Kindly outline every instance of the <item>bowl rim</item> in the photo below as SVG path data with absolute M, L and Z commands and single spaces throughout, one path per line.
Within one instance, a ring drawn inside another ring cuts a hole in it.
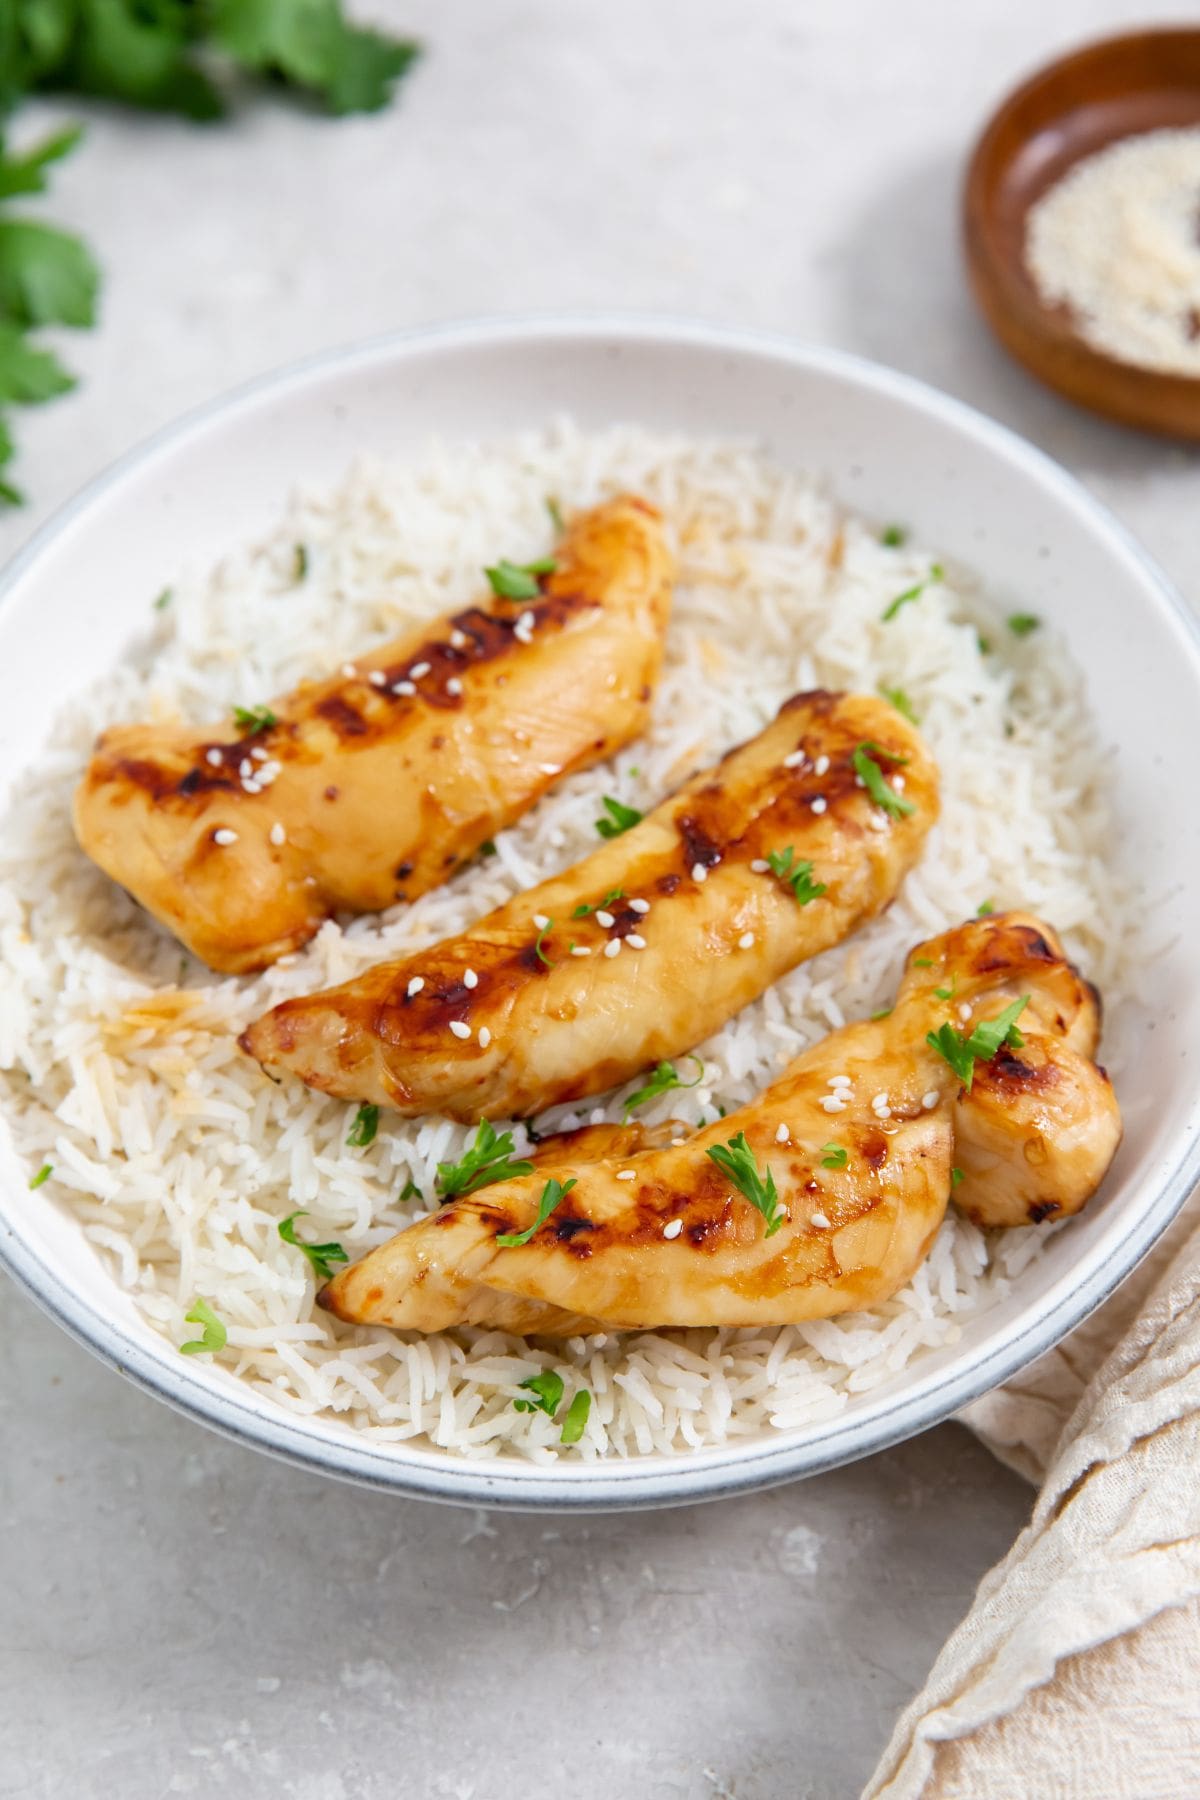
M 600 1511 L 669 1506 L 729 1496 L 829 1469 L 886 1448 L 943 1420 L 1031 1363 L 1103 1302 L 1152 1246 L 1200 1179 L 1200 1130 L 1191 1127 L 1171 1168 L 1149 1184 L 1148 1198 L 1100 1264 L 1048 1303 L 1036 1318 L 1015 1321 L 958 1372 L 930 1371 L 898 1397 L 885 1391 L 850 1416 L 823 1422 L 818 1439 L 738 1442 L 670 1458 L 558 1463 L 549 1471 L 521 1462 L 477 1461 L 395 1444 L 380 1447 L 278 1407 L 252 1389 L 198 1379 L 198 1371 L 136 1341 L 86 1296 L 75 1292 L 6 1217 L 0 1217 L 0 1267 L 69 1334 L 140 1388 L 227 1437 L 300 1468 L 408 1497 L 531 1511 Z M 1108 548 L 1138 576 L 1149 598 L 1181 627 L 1200 682 L 1200 620 L 1126 527 L 1060 464 L 1011 429 L 918 379 L 846 351 L 801 343 L 782 334 L 658 314 L 567 311 L 469 318 L 402 330 L 324 351 L 265 373 L 183 414 L 124 453 L 54 513 L 0 573 L 1 605 L 64 532 L 82 521 L 156 458 L 287 392 L 381 360 L 419 358 L 429 350 L 510 349 L 539 341 L 582 346 L 617 343 L 654 350 L 686 347 L 772 361 L 845 379 L 950 427 L 1024 470 L 1104 536 Z

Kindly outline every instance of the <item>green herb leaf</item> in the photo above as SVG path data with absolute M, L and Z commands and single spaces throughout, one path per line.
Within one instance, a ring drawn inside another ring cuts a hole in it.
M 296 1235 L 294 1221 L 297 1217 L 306 1216 L 306 1209 L 299 1209 L 280 1222 L 277 1227 L 279 1237 L 287 1244 L 300 1250 L 309 1261 L 317 1278 L 324 1283 L 331 1278 L 335 1265 L 347 1263 L 349 1259 L 348 1254 L 340 1243 L 333 1241 L 320 1244 L 311 1244 L 301 1241 Z
M 1008 617 L 1007 622 L 1008 628 L 1016 637 L 1023 638 L 1039 628 L 1041 621 L 1038 616 L 1027 613 L 1014 613 Z
M 759 1170 L 744 1132 L 739 1132 L 727 1145 L 710 1147 L 706 1153 L 728 1176 L 741 1193 L 760 1211 L 766 1222 L 765 1236 L 772 1236 L 785 1221 L 771 1170 L 764 1175 Z
M 226 1347 L 228 1330 L 207 1302 L 199 1297 L 188 1312 L 184 1315 L 187 1322 L 198 1324 L 202 1327 L 202 1337 L 184 1343 L 179 1347 L 182 1354 L 217 1353 Z
M 888 622 L 895 618 L 903 607 L 916 601 L 922 596 L 929 586 L 944 579 L 944 572 L 940 564 L 935 563 L 931 567 L 929 575 L 900 594 L 888 605 L 881 616 L 883 622 Z
M 277 717 L 268 706 L 260 705 L 249 709 L 236 705 L 233 710 L 234 721 L 238 728 L 244 732 L 254 734 L 270 729 L 276 725 Z
M 976 910 L 976 917 L 982 917 L 992 916 L 995 910 L 994 903 L 991 899 L 987 899 L 979 904 Z
M 581 903 L 577 905 L 572 914 L 572 918 L 581 918 L 598 911 L 606 910 L 620 900 L 626 897 L 623 889 L 617 888 L 609 891 L 597 902 L 593 904 Z
M 565 1445 L 575 1444 L 582 1439 L 589 1417 L 591 1405 L 591 1396 L 588 1390 L 580 1389 L 573 1398 L 563 1423 L 559 1440 Z
M 540 594 L 539 575 L 553 573 L 557 565 L 554 558 L 543 558 L 525 565 L 518 565 L 502 558 L 497 565 L 485 568 L 484 572 L 496 597 L 506 600 L 519 601 L 537 598 Z
M 880 535 L 880 542 L 883 546 L 894 548 L 903 546 L 907 540 L 907 530 L 899 524 L 890 524 L 884 528 Z
M 675 1089 L 688 1089 L 696 1087 L 703 1078 L 705 1065 L 699 1057 L 692 1056 L 688 1059 L 697 1063 L 699 1071 L 694 1080 L 686 1082 L 680 1078 L 674 1065 L 668 1061 L 660 1061 L 643 1086 L 625 1100 L 623 1106 L 626 1123 L 631 1112 L 639 1106 Z
M 954 996 L 957 989 L 957 973 L 954 973 L 948 986 L 933 989 L 935 996 L 944 1001 L 950 1001 Z
M 76 380 L 64 368 L 52 352 L 38 347 L 30 340 L 21 326 L 0 322 L 0 404 L 35 404 L 44 402 L 73 388 Z
M 293 580 L 295 584 L 300 584 L 306 579 L 309 567 L 309 554 L 306 544 L 299 543 L 294 546 L 293 555 Z
M 44 192 L 47 186 L 45 172 L 47 165 L 68 155 L 84 136 L 82 126 L 69 126 L 40 142 L 21 155 L 11 155 L 0 150 L 0 198 Z
M 535 1396 L 531 1399 L 514 1399 L 513 1406 L 517 1412 L 529 1413 L 540 1410 L 552 1418 L 560 1404 L 564 1390 L 563 1378 L 555 1370 L 544 1370 L 523 1380 L 517 1385 Z
M 514 1142 L 511 1131 L 498 1135 L 489 1122 L 481 1119 L 475 1139 L 458 1163 L 443 1163 L 438 1166 L 436 1185 L 438 1192 L 447 1198 L 470 1194 L 491 1183 L 526 1175 L 533 1171 L 533 1164 L 526 1160 L 513 1160 Z
M 830 1169 L 841 1169 L 846 1167 L 848 1162 L 848 1151 L 844 1146 L 832 1141 L 822 1147 L 821 1158 L 821 1166 Z
M 969 1034 L 960 1034 L 948 1023 L 926 1036 L 926 1041 L 948 1064 L 968 1092 L 972 1089 L 975 1061 L 991 1061 L 1005 1043 L 1019 1049 L 1025 1041 L 1016 1026 L 1016 1021 L 1029 1002 L 1030 996 L 1026 995 L 1013 1003 L 994 1019 L 977 1023 Z
M 489 858 L 497 854 L 495 841 L 490 839 L 483 842 L 479 847 L 479 853 L 481 857 Z
M 53 324 L 86 327 L 93 325 L 100 272 L 80 239 L 32 219 L 0 219 L 0 316 L 16 323 L 35 326 Z
M 566 528 L 564 519 L 558 499 L 554 496 L 546 496 L 545 507 L 555 531 L 560 535 L 564 533 Z
M 795 861 L 795 847 L 789 846 L 782 850 L 770 852 L 766 858 L 771 870 L 785 885 L 790 887 L 798 904 L 805 906 L 827 892 L 827 884 L 815 883 L 811 880 L 813 865 L 809 860 Z
M 414 42 L 391 39 L 375 31 L 354 27 L 345 20 L 337 0 L 215 0 L 215 15 L 211 29 L 214 41 L 246 70 L 277 77 L 318 94 L 334 114 L 377 111 L 388 102 L 392 86 L 408 69 L 420 50 Z
M 910 815 L 916 810 L 914 804 L 895 791 L 885 780 L 881 769 L 871 754 L 884 755 L 889 761 L 900 763 L 907 760 L 881 750 L 879 746 L 868 741 L 859 744 L 854 751 L 852 759 L 854 769 L 861 779 L 872 800 L 887 813 L 895 817 Z
M 368 1147 L 374 1140 L 377 1133 L 380 1111 L 379 1105 L 372 1103 L 364 1103 L 359 1106 L 346 1141 L 347 1145 L 354 1147 Z
M 165 587 L 158 595 L 153 603 L 154 610 L 159 611 L 165 610 L 172 600 L 173 596 L 173 590 L 169 587 Z
M 891 1006 L 885 1006 L 871 1013 L 870 1018 L 872 1022 L 877 1022 L 890 1016 L 895 1008 Z
M 602 837 L 609 840 L 616 838 L 639 823 L 644 816 L 642 812 L 625 804 L 613 796 L 602 796 L 602 804 L 609 817 L 595 820 L 595 828 Z
M 424 1197 L 422 1191 L 411 1178 L 408 1178 L 400 1195 L 400 1202 L 404 1203 L 414 1198 L 423 1202 Z
M 914 958 L 911 966 L 921 968 L 930 968 L 934 966 L 933 960 L 926 958 Z
M 992 647 L 991 640 L 981 633 L 977 633 L 977 643 L 980 654 L 985 656 L 991 653 Z
M 902 687 L 889 687 L 881 684 L 879 688 L 880 693 L 899 713 L 913 724 L 918 725 L 920 721 L 911 701 Z
M 950 1172 L 951 1186 L 952 1189 L 961 1183 L 964 1178 L 964 1173 L 959 1167 L 952 1167 Z
M 556 966 L 556 961 L 547 956 L 542 947 L 548 935 L 554 927 L 555 922 L 552 918 L 547 920 L 546 925 L 540 929 L 534 946 L 536 955 L 541 962 L 549 968 Z
M 49 1179 L 53 1171 L 53 1165 L 46 1161 L 28 1183 L 29 1190 L 38 1189 Z
M 522 1232 L 499 1234 L 494 1241 L 498 1247 L 521 1247 L 529 1242 L 566 1195 L 576 1184 L 576 1178 L 570 1178 L 563 1184 L 552 1178 L 546 1182 L 540 1199 L 537 1215 L 533 1223 Z

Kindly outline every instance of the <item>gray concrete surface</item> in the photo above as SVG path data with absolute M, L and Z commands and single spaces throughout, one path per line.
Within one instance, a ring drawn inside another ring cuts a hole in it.
M 1028 1512 L 1029 1492 L 955 1426 L 805 1485 L 698 1510 L 581 1521 L 469 1515 L 347 1491 L 225 1445 L 128 1389 L 0 1286 L 0 1795 L 6 1800 L 154 1800 L 170 1794 L 292 1800 L 628 1800 L 840 1800 L 857 1792 L 903 1703 Z M 1112 1 L 758 0 L 753 8 L 699 0 L 506 0 L 488 5 L 379 2 L 374 16 L 423 36 L 430 54 L 387 116 L 334 125 L 268 102 L 215 131 L 96 112 L 86 148 L 59 175 L 46 212 L 87 232 L 107 270 L 102 329 L 62 337 L 81 390 L 18 422 L 29 508 L 0 520 L 0 556 L 110 457 L 186 407 L 257 371 L 324 346 L 430 318 L 537 307 L 618 305 L 759 324 L 854 349 L 922 375 L 994 413 L 1056 453 L 1121 513 L 1186 589 L 1200 597 L 1196 455 L 1095 423 L 1039 391 L 991 343 L 972 313 L 959 272 L 955 209 L 964 153 L 987 109 L 1014 78 L 1058 47 L 1136 16 Z M 1157 17 L 1190 17 L 1189 6 L 1160 0 Z

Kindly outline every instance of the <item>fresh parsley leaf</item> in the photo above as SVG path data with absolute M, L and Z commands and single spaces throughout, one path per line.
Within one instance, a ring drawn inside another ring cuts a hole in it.
M 54 324 L 89 328 L 94 322 L 100 271 L 80 239 L 32 219 L 0 219 L 0 316 L 20 325 L 36 326 Z
M 957 990 L 957 971 L 952 976 L 948 986 L 933 989 L 935 997 L 947 1002 L 953 998 Z
M 912 962 L 912 967 L 925 968 L 930 968 L 934 966 L 933 960 L 928 958 L 914 958 Z
M 364 1103 L 359 1106 L 346 1140 L 347 1145 L 354 1147 L 368 1147 L 374 1140 L 377 1133 L 380 1111 L 379 1105 L 372 1103 Z
M 481 1119 L 475 1139 L 458 1162 L 438 1164 L 436 1183 L 437 1191 L 447 1198 L 470 1194 L 491 1183 L 529 1174 L 533 1171 L 533 1164 L 526 1160 L 513 1160 L 514 1142 L 511 1131 L 498 1135 L 488 1121 Z
M 887 813 L 894 817 L 907 816 L 915 811 L 914 803 L 897 793 L 885 780 L 879 765 L 872 757 L 871 751 L 886 756 L 891 762 L 902 762 L 907 760 L 893 756 L 876 745 L 866 742 L 859 744 L 853 753 L 852 763 L 872 800 Z
M 552 919 L 547 919 L 546 925 L 540 929 L 534 946 L 536 956 L 543 964 L 549 968 L 556 966 L 555 960 L 546 955 L 542 947 L 548 935 L 552 930 L 556 921 Z
M 400 1196 L 400 1202 L 404 1203 L 412 1199 L 423 1201 L 424 1197 L 422 1191 L 410 1177 L 406 1182 Z
M 28 1183 L 29 1190 L 39 1189 L 49 1179 L 53 1171 L 53 1165 L 46 1161 Z
M 490 839 L 483 842 L 479 847 L 479 853 L 481 857 L 489 858 L 497 854 L 495 841 Z
M 948 1023 L 926 1036 L 926 1042 L 946 1061 L 967 1091 L 971 1092 L 975 1061 L 991 1061 L 1005 1043 L 1019 1049 L 1025 1041 L 1015 1022 L 1029 1002 L 1030 996 L 1026 995 L 1002 1011 L 995 1019 L 977 1023 L 969 1034 L 960 1034 Z
M 306 1209 L 298 1209 L 277 1225 L 278 1234 L 285 1243 L 300 1250 L 309 1261 L 317 1278 L 324 1283 L 330 1279 L 336 1264 L 343 1264 L 349 1261 L 348 1254 L 340 1243 L 333 1241 L 321 1244 L 311 1244 L 301 1241 L 295 1234 L 294 1219 L 306 1215 Z
M 351 26 L 344 18 L 336 0 L 216 0 L 211 32 L 215 43 L 246 70 L 277 77 L 318 94 L 334 114 L 377 110 L 387 103 L 393 83 L 403 75 L 418 53 L 417 45 Z
M 546 511 L 556 532 L 561 535 L 566 530 L 564 518 L 559 501 L 556 496 L 547 496 L 545 502 Z
M 952 1167 L 950 1172 L 951 1186 L 952 1189 L 961 1183 L 964 1178 L 964 1173 L 959 1167 Z
M 987 899 L 979 904 L 976 910 L 976 917 L 982 917 L 992 916 L 995 910 L 994 903 L 991 899 Z
M 991 640 L 981 633 L 977 633 L 977 642 L 979 651 L 981 655 L 986 655 L 990 654 L 992 647 Z
M 697 1063 L 699 1072 L 693 1081 L 685 1082 L 680 1078 L 674 1065 L 668 1061 L 660 1061 L 643 1086 L 625 1100 L 623 1106 L 626 1123 L 631 1112 L 641 1105 L 675 1089 L 688 1089 L 696 1087 L 703 1078 L 705 1065 L 700 1057 L 692 1056 L 688 1059 Z
M 555 1370 L 545 1370 L 522 1380 L 518 1386 L 533 1393 L 534 1399 L 514 1399 L 513 1406 L 517 1412 L 529 1413 L 539 1410 L 553 1418 L 563 1396 L 564 1384 L 562 1377 Z
M 537 576 L 553 573 L 557 565 L 554 558 L 543 558 L 525 565 L 518 565 L 503 558 L 495 566 L 485 567 L 484 572 L 496 597 L 506 600 L 519 601 L 537 598 L 541 591 Z
M 618 901 L 626 897 L 624 891 L 618 887 L 607 892 L 599 901 L 593 904 L 581 903 L 573 910 L 572 917 L 578 919 L 598 911 L 606 910 Z
M 15 324 L 0 322 L 0 404 L 39 404 L 73 388 L 76 380 L 63 367 L 53 352 L 40 348 L 29 339 L 24 328 Z
M 899 524 L 890 524 L 884 528 L 880 535 L 880 542 L 883 546 L 895 548 L 903 546 L 907 540 L 907 530 Z
M 965 1088 L 970 1091 L 973 1079 L 974 1058 L 966 1048 L 965 1041 L 950 1023 L 945 1023 L 935 1032 L 926 1033 L 926 1043 L 945 1060 Z
M 872 1022 L 877 1022 L 890 1016 L 895 1008 L 891 1006 L 886 1006 L 876 1010 L 869 1015 Z
M 625 804 L 618 799 L 607 795 L 602 797 L 602 804 L 609 817 L 595 820 L 595 828 L 601 836 L 607 840 L 614 839 L 641 822 L 644 816 L 642 812 Z
M 919 718 L 910 699 L 902 687 L 890 687 L 880 684 L 879 693 L 904 717 L 915 725 L 919 725 Z
M 830 1169 L 841 1169 L 846 1167 L 848 1162 L 848 1151 L 844 1146 L 832 1141 L 822 1147 L 821 1158 L 821 1166 Z
M 940 564 L 935 563 L 931 567 L 929 575 L 894 598 L 881 615 L 882 622 L 888 622 L 895 618 L 903 607 L 918 600 L 922 596 L 929 586 L 944 579 L 944 572 Z
M 534 1222 L 522 1232 L 499 1234 L 494 1241 L 498 1247 L 519 1247 L 527 1244 L 566 1195 L 576 1184 L 576 1178 L 570 1178 L 563 1184 L 552 1178 L 545 1183 Z
M 273 711 L 264 704 L 249 709 L 239 706 L 234 706 L 233 715 L 235 723 L 240 730 L 253 734 L 270 729 L 276 725 L 277 719 Z
M 573 1398 L 562 1426 L 560 1441 L 565 1445 L 577 1443 L 582 1438 L 589 1418 L 591 1405 L 591 1396 L 588 1390 L 580 1389 Z
M 173 591 L 170 587 L 166 587 L 160 591 L 153 604 L 154 611 L 164 611 L 170 603 L 173 597 Z
M 782 850 L 768 853 L 767 860 L 772 872 L 786 885 L 790 887 L 798 904 L 805 906 L 827 892 L 827 884 L 815 883 L 811 880 L 813 865 L 809 860 L 796 861 L 794 845 Z
M 307 547 L 304 543 L 298 543 L 294 546 L 293 555 L 293 582 L 297 585 L 301 583 L 306 579 L 309 568 L 309 553 Z
M 205 1300 L 198 1298 L 184 1317 L 187 1322 L 198 1324 L 202 1327 L 202 1337 L 184 1343 L 179 1347 L 182 1354 L 216 1353 L 225 1348 L 227 1340 L 227 1328 Z
M 1007 626 L 1011 633 L 1019 638 L 1023 638 L 1039 628 L 1041 621 L 1038 616 L 1027 613 L 1014 613 L 1007 618 Z
M 84 133 L 81 126 L 69 126 L 38 143 L 23 154 L 11 155 L 0 149 L 0 198 L 44 192 L 47 186 L 45 172 L 47 165 L 68 155 L 78 145 Z
M 772 1236 L 783 1224 L 785 1215 L 780 1205 L 773 1175 L 769 1169 L 764 1177 L 758 1168 L 744 1132 L 739 1132 L 727 1145 L 710 1147 L 706 1153 L 729 1177 L 735 1186 L 760 1212 L 766 1222 L 765 1236 Z

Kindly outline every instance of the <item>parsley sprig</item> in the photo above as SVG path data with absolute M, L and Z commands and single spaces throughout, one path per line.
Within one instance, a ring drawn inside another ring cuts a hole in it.
M 894 598 L 881 615 L 882 622 L 889 622 L 896 617 L 903 607 L 918 600 L 930 585 L 941 582 L 944 578 L 944 571 L 941 564 L 935 563 L 931 567 L 928 576 L 913 585 Z
M 553 557 L 545 557 L 521 566 L 506 559 L 500 559 L 496 565 L 485 567 L 484 572 L 496 597 L 510 601 L 521 601 L 537 598 L 541 591 L 537 576 L 553 573 L 558 565 Z
M 203 1298 L 197 1298 L 190 1309 L 184 1315 L 186 1321 L 202 1326 L 202 1334 L 199 1338 L 180 1344 L 180 1354 L 218 1353 L 225 1348 L 227 1341 L 226 1327 L 209 1304 Z
M 1020 1049 L 1025 1040 L 1015 1024 L 1031 997 L 1026 995 L 1011 1004 L 994 1019 L 977 1023 L 969 1034 L 960 1033 L 949 1023 L 944 1024 L 935 1032 L 927 1033 L 926 1042 L 946 1061 L 968 1093 L 972 1088 L 975 1062 L 992 1060 L 1004 1044 Z
M 529 1399 L 513 1399 L 513 1406 L 515 1411 L 529 1413 L 540 1410 L 552 1418 L 557 1410 L 564 1392 L 563 1378 L 555 1370 L 545 1370 L 522 1380 L 518 1385 L 521 1389 L 530 1391 L 534 1397 Z
M 359 1106 L 346 1139 L 347 1146 L 367 1148 L 375 1139 L 379 1121 L 380 1109 L 377 1104 L 364 1103 Z
M 848 1152 L 845 1147 L 832 1141 L 823 1145 L 821 1153 L 821 1166 L 830 1169 L 842 1169 L 846 1167 L 848 1162 Z
M 436 1184 L 438 1192 L 447 1199 L 470 1194 L 491 1183 L 526 1175 L 532 1172 L 533 1164 L 527 1160 L 513 1158 L 514 1142 L 511 1131 L 498 1135 L 488 1121 L 481 1119 L 474 1141 L 457 1163 L 443 1163 L 438 1165 Z
M 53 1165 L 48 1162 L 44 1162 L 36 1173 L 29 1181 L 28 1186 L 30 1190 L 36 1190 L 48 1181 L 53 1172 Z
M 592 904 L 582 903 L 576 906 L 572 914 L 572 918 L 577 919 L 587 916 L 597 911 L 603 911 L 626 897 L 624 891 L 619 888 L 614 888 L 607 893 L 597 902 Z
M 569 1445 L 579 1442 L 582 1437 L 590 1415 L 592 1397 L 588 1389 L 580 1389 L 573 1398 L 563 1423 L 559 1442 Z
M 615 797 L 602 796 L 602 804 L 608 817 L 595 820 L 595 828 L 602 838 L 609 840 L 616 838 L 639 823 L 644 816 L 642 812 L 625 804 Z
M 1041 621 L 1038 616 L 1028 613 L 1015 613 L 1009 615 L 1006 622 L 1011 633 L 1019 638 L 1027 636 L 1039 628 Z
M 916 809 L 913 803 L 902 796 L 886 781 L 876 758 L 881 757 L 894 765 L 905 765 L 909 759 L 892 752 L 872 741 L 864 741 L 855 748 L 852 758 L 853 766 L 874 803 L 894 817 L 911 815 Z
M 786 885 L 791 887 L 794 897 L 801 906 L 806 905 L 827 892 L 827 884 L 815 883 L 811 880 L 813 865 L 810 860 L 795 861 L 796 852 L 792 845 L 783 850 L 770 852 L 766 859 L 773 873 Z
M 277 1224 L 278 1235 L 287 1244 L 300 1250 L 308 1260 L 318 1280 L 325 1282 L 331 1278 L 335 1265 L 347 1263 L 350 1258 L 340 1242 L 332 1241 L 320 1244 L 311 1244 L 300 1240 L 296 1234 L 294 1221 L 301 1216 L 307 1216 L 306 1209 L 299 1209 Z
M 252 734 L 256 734 L 274 727 L 277 722 L 277 717 L 271 708 L 265 705 L 260 705 L 250 708 L 239 706 L 234 706 L 233 713 L 234 721 L 239 730 Z
M 768 1169 L 765 1175 L 759 1170 L 744 1132 L 740 1132 L 725 1145 L 711 1146 L 706 1153 L 729 1177 L 732 1182 L 761 1214 L 766 1222 L 765 1236 L 772 1236 L 781 1226 L 786 1216 L 780 1204 L 772 1172 Z
M 547 1180 L 540 1199 L 537 1214 L 532 1224 L 521 1232 L 500 1234 L 494 1239 L 499 1248 L 526 1246 L 566 1195 L 577 1183 L 574 1177 L 562 1183 L 552 1178 Z
M 631 1112 L 640 1106 L 674 1089 L 688 1089 L 696 1087 L 703 1078 L 705 1066 L 701 1058 L 692 1055 L 689 1059 L 697 1064 L 699 1072 L 692 1081 L 683 1081 L 673 1063 L 661 1060 L 642 1086 L 622 1102 L 626 1123 Z

